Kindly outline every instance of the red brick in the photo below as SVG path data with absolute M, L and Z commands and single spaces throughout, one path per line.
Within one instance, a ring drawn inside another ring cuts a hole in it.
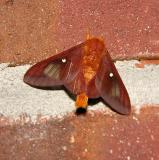
M 150 107 L 142 109 L 141 114 L 137 114 L 133 113 L 129 116 L 124 116 L 114 113 L 106 113 L 90 111 L 89 113 L 84 116 L 77 116 L 72 114 L 64 117 L 63 119 L 51 119 L 44 122 L 39 121 L 39 122 L 35 124 L 29 123 L 31 122 L 20 124 L 8 125 L 0 127 L 0 159 L 3 160 L 15 159 L 18 160 L 24 159 L 45 160 L 76 160 L 80 159 L 85 160 L 124 160 L 122 159 L 129 160 L 138 160 L 159 159 L 158 149 L 159 147 L 159 117 L 158 115 L 159 111 L 159 107 Z
M 103 1 L 81 0 L 71 1 L 67 0 L 59 1 L 46 0 L 46 1 L 41 0 L 35 1 L 37 0 L 28 1 L 30 0 L 1 0 L 0 5 L 0 62 L 6 62 L 29 63 L 35 62 L 64 50 L 85 40 L 88 33 L 94 36 L 103 37 L 107 47 L 113 59 L 151 58 L 159 58 L 159 29 L 158 31 L 159 23 L 159 2 L 156 0 L 136 0 L 128 1 L 120 0 Z

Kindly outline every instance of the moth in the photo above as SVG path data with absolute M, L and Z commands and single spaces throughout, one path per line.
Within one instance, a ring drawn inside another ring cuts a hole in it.
M 65 88 L 76 96 L 76 100 L 75 105 L 77 109 L 81 108 L 86 109 L 88 105 L 88 98 L 97 98 L 101 97 L 112 109 L 121 114 L 127 115 L 131 113 L 131 108 L 130 99 L 128 93 L 112 60 L 104 44 L 104 41 L 98 38 L 90 38 L 84 42 L 69 49 L 51 57 L 38 63 L 34 65 L 28 70 L 24 76 L 24 82 L 34 87 L 49 87 L 64 86 Z

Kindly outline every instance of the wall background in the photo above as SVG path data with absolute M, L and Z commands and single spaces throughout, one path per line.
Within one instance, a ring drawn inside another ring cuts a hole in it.
M 155 0 L 110 0 L 112 1 L 106 0 L 95 1 L 89 0 L 75 0 L 77 1 L 65 0 L 62 1 L 58 0 L 31 0 L 0 0 L 0 62 L 14 62 L 23 64 L 24 63 L 33 63 L 69 48 L 85 40 L 87 34 L 102 37 L 104 38 L 106 45 L 111 55 L 114 60 L 125 59 L 141 59 L 146 58 L 150 59 L 159 58 L 159 1 Z

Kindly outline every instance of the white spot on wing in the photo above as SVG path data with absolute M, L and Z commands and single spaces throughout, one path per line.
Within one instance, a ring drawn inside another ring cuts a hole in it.
M 113 77 L 114 76 L 112 72 L 109 74 L 109 77 Z
M 66 59 L 64 57 L 62 60 L 62 63 L 66 63 Z

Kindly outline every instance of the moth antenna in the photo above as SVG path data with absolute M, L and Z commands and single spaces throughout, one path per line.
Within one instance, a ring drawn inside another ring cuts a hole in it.
M 93 37 L 89 34 L 87 34 L 86 39 L 87 40 L 91 39 Z

